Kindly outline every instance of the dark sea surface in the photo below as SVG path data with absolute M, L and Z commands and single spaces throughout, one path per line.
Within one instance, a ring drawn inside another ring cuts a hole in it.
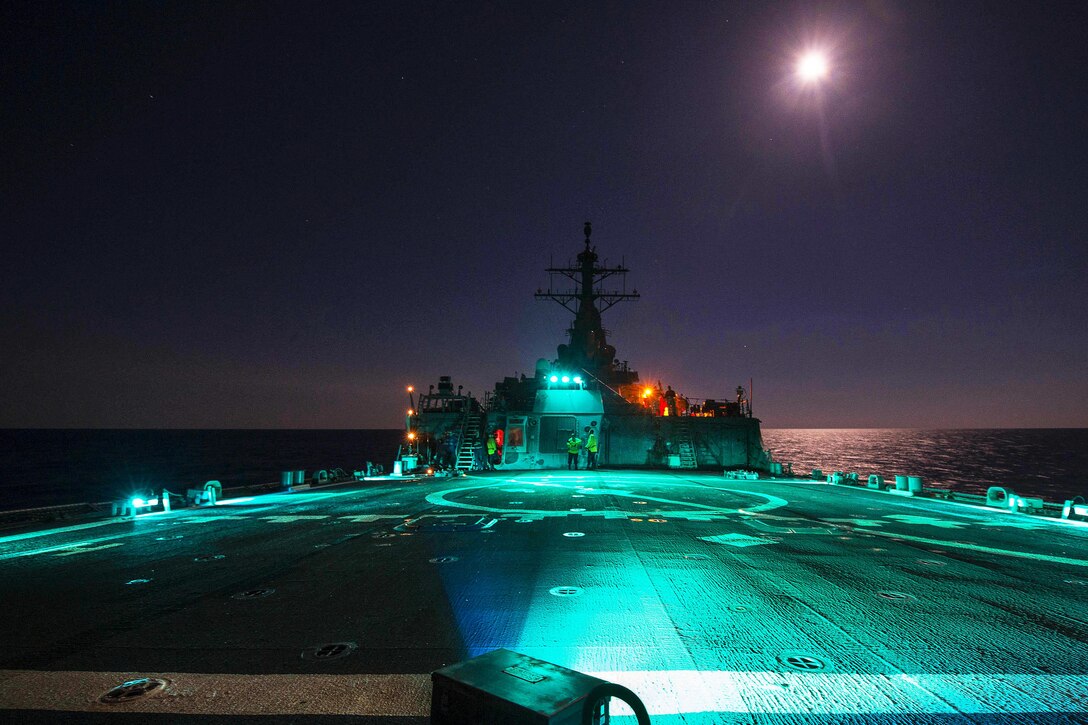
M 771 450 L 775 460 L 793 463 L 794 474 L 806 475 L 816 467 L 827 473 L 832 471 L 857 472 L 864 479 L 870 474 L 881 474 L 887 479 L 898 475 L 921 475 L 926 484 L 963 492 L 984 494 L 989 486 L 999 485 L 1013 489 L 1017 493 L 1059 503 L 1076 495 L 1088 497 L 1088 429 L 979 429 L 945 430 L 895 429 L 765 429 L 763 433 L 765 447 Z
M 283 470 L 358 469 L 369 460 L 390 468 L 403 431 L 393 430 L 6 430 L 0 430 L 0 510 L 92 501 L 99 502 L 127 496 L 142 488 L 166 487 L 176 493 L 214 478 L 229 486 L 279 481 Z M 793 463 L 794 473 L 807 475 L 813 468 L 889 476 L 899 474 L 923 476 L 927 484 L 981 494 L 991 485 L 1009 486 L 1019 493 L 1058 502 L 1077 495 L 1088 496 L 1088 429 L 913 430 L 909 429 L 765 429 L 764 442 L 778 461 Z
M 160 430 L 44 429 L 20 430 L 0 429 L 0 510 L 83 502 L 100 502 L 128 496 L 142 488 L 164 488 L 183 494 L 188 487 L 202 487 L 205 480 L 219 480 L 225 487 L 279 481 L 283 470 L 306 470 L 308 478 L 315 470 L 341 468 L 348 472 L 363 467 L 368 460 L 390 468 L 403 434 L 402 430 Z

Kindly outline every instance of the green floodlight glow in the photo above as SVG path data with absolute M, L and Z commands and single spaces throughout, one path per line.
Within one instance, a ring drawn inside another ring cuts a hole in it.
M 559 378 L 555 375 L 552 375 L 549 379 L 552 383 L 558 382 Z
M 583 379 L 579 376 L 577 376 L 573 378 L 573 382 L 577 384 L 581 384 Z
M 871 675 L 832 672 L 804 673 L 706 669 L 702 670 L 639 670 L 605 671 L 585 670 L 586 674 L 620 684 L 640 694 L 650 714 L 656 718 L 672 715 L 688 715 L 684 722 L 726 722 L 741 714 L 747 722 L 794 722 L 796 715 L 807 720 L 815 715 L 822 722 L 841 722 L 847 719 L 886 722 L 916 715 L 910 708 L 918 690 L 946 697 L 955 693 L 957 709 L 965 713 L 992 715 L 995 711 L 994 703 L 981 692 L 972 689 L 974 675 L 953 673 L 926 673 Z M 1040 708 L 1028 693 L 1055 692 L 1054 687 L 1084 688 L 1085 675 L 995 674 L 991 692 L 1002 692 L 1001 713 L 1032 714 Z M 1067 698 L 1058 693 L 1049 705 L 1056 711 L 1069 707 Z M 612 704 L 612 716 L 630 716 L 631 710 L 621 702 Z M 741 693 L 756 691 L 765 692 L 755 707 Z M 704 715 L 696 720 L 691 715 Z
M 563 383 L 567 383 L 570 382 L 570 377 L 565 375 L 561 377 L 561 379 Z

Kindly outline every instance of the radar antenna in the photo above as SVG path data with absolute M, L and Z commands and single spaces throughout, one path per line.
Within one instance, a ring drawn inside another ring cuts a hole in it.
M 557 274 L 572 280 L 575 288 L 566 290 L 538 290 L 535 298 L 556 301 L 575 316 L 572 327 L 568 329 L 569 343 L 558 347 L 560 364 L 583 369 L 588 372 L 601 371 L 612 366 L 616 352 L 614 347 L 607 344 L 606 335 L 601 319 L 601 313 L 621 301 L 640 298 L 637 289 L 627 293 L 625 283 L 622 291 L 604 290 L 599 284 L 605 279 L 619 274 L 624 280 L 628 269 L 623 265 L 612 267 L 598 264 L 598 256 L 590 241 L 592 230 L 591 223 L 587 221 L 584 226 L 585 248 L 577 257 L 578 266 L 546 268 L 551 280 Z

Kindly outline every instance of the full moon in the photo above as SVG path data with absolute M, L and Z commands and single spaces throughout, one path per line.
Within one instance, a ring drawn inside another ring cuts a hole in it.
M 806 82 L 814 82 L 826 76 L 828 71 L 828 65 L 827 60 L 823 54 L 814 51 L 805 54 L 799 60 L 797 66 L 797 72 L 799 77 Z

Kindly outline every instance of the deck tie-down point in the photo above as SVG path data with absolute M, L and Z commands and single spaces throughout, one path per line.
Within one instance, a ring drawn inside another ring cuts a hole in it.
M 158 678 L 140 678 L 127 681 L 109 690 L 98 698 L 100 702 L 108 704 L 119 704 L 159 694 L 165 689 L 168 681 Z

